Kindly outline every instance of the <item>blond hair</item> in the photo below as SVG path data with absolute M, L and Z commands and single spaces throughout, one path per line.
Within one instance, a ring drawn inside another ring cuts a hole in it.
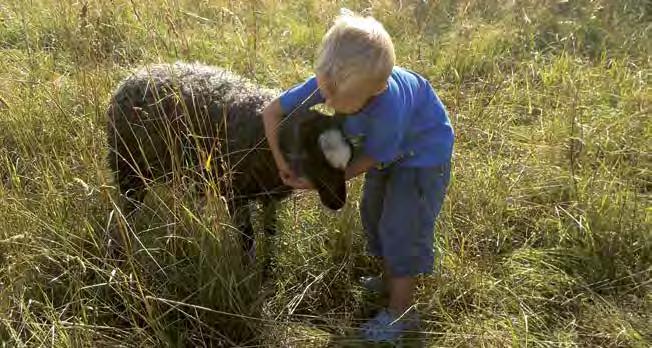
M 369 87 L 374 88 L 385 85 L 395 63 L 395 56 L 394 47 L 390 36 L 381 23 L 370 16 L 365 17 L 359 16 L 346 9 L 342 9 L 334 24 L 325 35 L 322 40 L 315 69 L 317 74 L 325 76 L 332 82 L 336 90 L 342 90 L 348 87 Z

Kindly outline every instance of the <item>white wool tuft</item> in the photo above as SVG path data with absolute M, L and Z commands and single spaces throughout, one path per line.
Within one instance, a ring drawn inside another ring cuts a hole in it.
M 319 142 L 321 149 L 329 163 L 332 167 L 344 170 L 351 158 L 351 149 L 340 130 L 331 129 L 322 133 L 319 138 Z

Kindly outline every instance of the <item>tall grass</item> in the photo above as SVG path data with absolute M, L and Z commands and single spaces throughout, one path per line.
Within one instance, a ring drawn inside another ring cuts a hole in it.
M 452 185 L 437 225 L 438 271 L 419 282 L 417 301 L 425 321 L 418 339 L 434 346 L 650 346 L 652 339 L 650 328 L 652 260 L 650 122 L 650 5 L 645 1 L 470 0 L 460 1 L 218 1 L 157 0 L 146 2 L 122 0 L 72 1 L 8 0 L 0 4 L 0 341 L 3 346 L 347 346 L 360 344 L 355 328 L 383 304 L 383 299 L 364 293 L 356 283 L 357 277 L 378 269 L 366 256 L 358 216 L 359 180 L 350 184 L 351 199 L 342 213 L 333 214 L 321 209 L 313 193 L 303 193 L 282 205 L 280 235 L 260 245 L 276 255 L 273 279 L 262 283 L 256 268 L 241 265 L 234 232 L 217 197 L 199 214 L 191 196 L 158 186 L 146 201 L 149 207 L 128 230 L 140 240 L 124 265 L 111 262 L 104 236 L 108 228 L 122 217 L 115 213 L 116 193 L 106 162 L 105 105 L 114 86 L 131 68 L 145 63 L 183 59 L 224 66 L 271 87 L 286 88 L 309 76 L 318 42 L 341 5 L 368 12 L 384 22 L 394 38 L 400 64 L 427 75 L 449 109 L 457 135 Z

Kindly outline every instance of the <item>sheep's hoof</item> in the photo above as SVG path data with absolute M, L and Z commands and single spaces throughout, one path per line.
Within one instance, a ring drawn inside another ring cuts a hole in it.
M 107 259 L 116 261 L 117 262 L 121 262 L 126 256 L 126 252 L 125 248 L 123 244 L 116 241 L 117 239 L 109 238 L 107 245 Z
M 262 281 L 264 282 L 267 280 L 272 278 L 273 273 L 274 269 L 274 265 L 271 258 L 267 257 L 263 263 L 262 270 Z
M 265 235 L 270 236 L 275 236 L 277 233 L 277 229 L 273 227 L 265 227 L 264 230 Z
M 123 235 L 120 230 L 120 227 L 117 223 L 110 227 L 110 228 L 104 239 L 106 248 L 106 257 L 108 260 L 112 260 L 119 263 L 126 259 L 127 255 L 127 241 L 122 237 L 129 237 Z
M 250 247 L 245 250 L 244 255 L 245 260 L 245 264 L 250 266 L 255 265 L 256 259 L 256 245 L 255 241 L 253 241 Z

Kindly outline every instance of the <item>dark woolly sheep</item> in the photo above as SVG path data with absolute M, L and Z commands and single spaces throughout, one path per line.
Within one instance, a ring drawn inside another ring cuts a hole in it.
M 254 233 L 250 218 L 250 200 L 260 200 L 265 210 L 264 226 L 267 233 L 274 234 L 276 227 L 275 203 L 291 194 L 291 188 L 283 185 L 265 137 L 261 109 L 279 93 L 256 85 L 229 71 L 196 63 L 180 63 L 152 65 L 140 69 L 121 82 L 110 100 L 108 111 L 108 141 L 111 149 L 108 159 L 120 192 L 127 200 L 122 213 L 126 215 L 143 202 L 147 186 L 154 182 L 170 181 L 174 175 L 200 183 L 206 180 L 216 180 L 219 193 L 227 198 L 228 208 L 243 236 L 243 245 L 246 251 L 252 251 Z M 341 121 L 339 117 L 329 117 L 313 110 L 300 107 L 283 119 L 279 134 L 281 149 L 291 163 L 317 187 L 322 203 L 333 210 L 341 209 L 345 201 L 346 193 L 343 168 L 351 157 L 351 149 L 339 129 Z

